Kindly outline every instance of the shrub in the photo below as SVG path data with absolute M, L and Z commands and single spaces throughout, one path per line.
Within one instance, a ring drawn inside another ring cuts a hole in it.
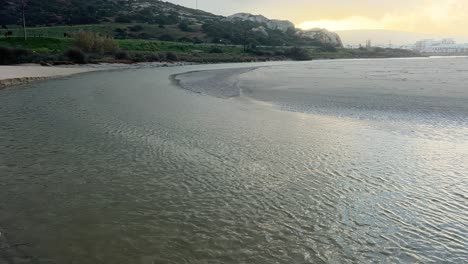
M 95 34 L 90 32 L 87 32 L 81 31 L 75 34 L 75 42 L 76 46 L 85 51 L 93 51 L 95 46 Z
M 16 64 L 21 63 L 27 62 L 27 57 L 30 53 L 29 51 L 22 49 L 0 47 L 0 65 Z
M 117 52 L 119 48 L 118 43 L 113 39 L 109 37 L 102 37 L 97 39 L 95 50 L 100 52 L 113 53 Z
M 143 39 L 150 39 L 151 37 L 152 36 L 146 33 L 140 33 L 139 35 L 138 33 L 138 38 Z
M 255 48 L 247 48 L 246 51 L 248 53 L 255 54 L 253 55 L 260 56 L 264 56 L 265 54 L 264 52 Z
M 161 61 L 165 60 L 165 58 L 164 54 L 154 53 L 150 53 L 145 56 L 145 60 L 150 62 Z
M 120 15 L 116 17 L 115 20 L 116 23 L 130 23 L 132 22 L 130 18 L 127 16 L 124 15 Z
M 284 56 L 285 54 L 285 52 L 283 51 L 275 51 L 274 54 L 276 56 Z
M 182 37 L 178 39 L 178 42 L 192 42 L 192 39 L 191 39 L 187 37 Z
M 166 57 L 167 60 L 172 61 L 176 61 L 178 60 L 178 56 L 175 53 L 171 52 L 167 52 L 165 57 Z
M 13 50 L 9 48 L 4 47 L 0 47 L 0 65 L 2 65 L 13 64 L 15 59 Z
M 202 40 L 197 37 L 195 37 L 192 39 L 192 43 L 197 44 L 201 44 L 204 42 Z
M 86 56 L 81 50 L 77 49 L 70 49 L 65 52 L 65 56 L 73 62 L 75 63 L 82 64 L 86 63 Z
M 129 30 L 133 32 L 138 32 L 144 29 L 141 25 L 134 25 L 136 26 L 132 26 L 128 27 Z
M 155 59 L 157 55 L 157 59 L 158 61 L 162 61 L 166 60 L 166 54 L 164 53 L 159 53 L 154 57 Z
M 209 53 L 216 53 L 220 54 L 218 53 L 223 53 L 223 50 L 218 47 L 212 47 L 209 51 Z
M 311 60 L 311 57 L 309 53 L 305 49 L 298 47 L 293 47 L 285 52 L 285 55 L 290 58 L 294 60 L 301 60 L 299 61 L 306 60 Z
M 320 49 L 320 51 L 327 52 L 335 52 L 337 51 L 336 47 L 330 44 L 324 44 Z
M 117 28 L 113 31 L 115 32 L 115 37 L 118 38 L 126 38 L 128 34 L 126 30 L 126 29 L 121 28 Z
M 161 61 L 165 60 L 165 56 L 163 53 L 145 52 L 133 52 L 129 54 L 130 59 L 135 62 L 152 62 Z
M 78 48 L 84 51 L 89 52 L 97 52 L 114 53 L 118 51 L 118 46 L 117 42 L 113 39 L 109 37 L 104 37 L 97 34 L 98 33 L 81 31 L 75 34 L 75 43 Z
M 183 21 L 181 22 L 180 22 L 178 26 L 181 31 L 188 32 L 193 32 L 193 31 L 192 27 L 191 29 L 187 22 Z
M 120 51 L 115 54 L 115 59 L 120 60 L 128 60 L 130 56 L 129 56 L 128 52 L 124 51 Z
M 175 40 L 174 37 L 170 36 L 172 35 L 166 34 L 162 34 L 164 35 L 161 35 L 158 39 L 162 41 L 173 41 Z

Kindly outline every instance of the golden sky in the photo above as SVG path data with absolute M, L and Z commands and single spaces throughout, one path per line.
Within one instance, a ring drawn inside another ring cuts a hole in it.
M 200 9 L 206 10 L 217 14 L 228 15 L 239 12 L 247 12 L 257 14 L 262 14 L 270 18 L 285 19 L 290 20 L 301 28 L 308 28 L 319 27 L 331 30 L 366 29 L 383 29 L 427 33 L 468 35 L 468 0 L 198 0 Z M 169 0 L 189 7 L 194 7 L 195 0 Z

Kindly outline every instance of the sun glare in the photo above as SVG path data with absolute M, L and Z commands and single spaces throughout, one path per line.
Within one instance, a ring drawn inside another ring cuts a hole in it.
M 340 30 L 368 29 L 377 29 L 383 27 L 380 23 L 371 19 L 364 17 L 350 17 L 345 19 L 339 20 L 325 20 L 307 21 L 302 23 L 298 25 L 298 27 L 305 30 L 315 28 L 326 28 L 333 31 Z

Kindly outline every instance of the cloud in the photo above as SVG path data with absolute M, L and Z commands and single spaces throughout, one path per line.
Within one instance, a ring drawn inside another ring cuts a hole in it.
M 372 18 L 369 16 L 352 16 L 331 20 L 323 19 L 301 22 L 298 27 L 306 29 L 317 27 L 327 28 L 331 30 L 373 29 L 403 30 L 408 31 L 428 33 L 447 33 L 468 35 L 468 1 L 462 0 L 421 0 L 419 8 L 410 8 L 390 11 L 384 14 L 379 18 Z

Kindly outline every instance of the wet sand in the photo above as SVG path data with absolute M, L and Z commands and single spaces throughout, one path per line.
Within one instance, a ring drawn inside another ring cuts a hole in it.
M 38 80 L 43 80 L 47 79 L 67 76 L 75 74 L 82 73 L 99 70 L 99 68 L 87 67 L 48 67 L 36 65 L 22 65 L 20 66 L 0 66 L 0 88 L 4 88 L 9 86 L 16 85 Z
M 246 67 L 248 68 L 229 69 L 225 69 L 213 71 L 195 71 L 171 76 L 177 85 L 193 92 L 222 98 L 233 97 L 237 97 L 241 95 L 241 90 L 239 86 L 239 80 L 238 76 L 256 69 L 258 67 Z
M 110 64 L 89 64 L 85 65 L 57 66 L 42 66 L 34 64 L 29 64 L 10 66 L 0 66 L 0 89 L 1 89 L 11 86 L 18 85 L 40 80 L 45 80 L 53 78 L 58 78 L 82 73 L 106 70 L 111 70 L 132 68 L 136 69 L 141 68 L 174 67 L 175 66 L 191 65 L 192 63 L 179 62 L 177 63 L 171 63 L 151 62 L 149 63 L 123 64 L 116 63 Z

